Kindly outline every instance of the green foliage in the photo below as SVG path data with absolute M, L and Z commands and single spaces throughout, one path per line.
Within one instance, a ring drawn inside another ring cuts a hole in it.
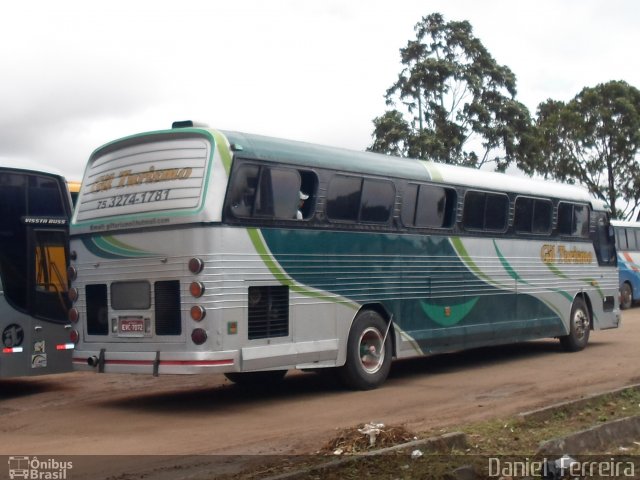
M 629 218 L 640 204 L 640 169 L 637 159 L 640 136 L 640 91 L 622 81 L 613 81 L 591 88 L 585 88 L 573 99 L 566 104 L 560 101 L 548 100 L 539 105 L 536 125 L 537 147 L 522 168 L 529 173 L 536 173 L 560 181 L 585 185 L 596 196 L 608 203 L 614 218 Z
M 421 19 L 415 27 L 416 37 L 400 50 L 403 68 L 396 82 L 388 90 L 385 96 L 388 106 L 393 108 L 374 120 L 373 142 L 369 150 L 390 154 L 420 158 L 479 167 L 488 162 L 495 162 L 498 170 L 504 170 L 511 162 L 525 154 L 530 148 L 530 114 L 525 106 L 514 100 L 516 92 L 516 78 L 508 67 L 499 65 L 473 33 L 469 21 L 446 22 L 441 14 L 435 13 Z

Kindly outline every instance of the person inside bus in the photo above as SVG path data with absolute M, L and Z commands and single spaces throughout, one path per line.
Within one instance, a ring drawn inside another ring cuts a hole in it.
M 297 210 L 296 215 L 296 220 L 300 220 L 304 218 L 303 211 L 306 199 L 307 201 L 309 197 L 309 195 L 304 193 L 303 191 L 299 191 L 299 201 Z

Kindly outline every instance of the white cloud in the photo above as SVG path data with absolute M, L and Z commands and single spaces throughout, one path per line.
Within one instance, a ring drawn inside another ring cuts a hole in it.
M 220 1 L 114 0 L 102 3 L 67 0 L 52 2 L 26 0 L 0 6 L 0 154 L 54 164 L 70 177 L 79 178 L 88 155 L 103 142 L 139 131 L 167 128 L 176 119 L 195 118 L 218 128 L 242 130 L 363 150 L 371 142 L 371 120 L 385 110 L 383 94 L 400 72 L 399 51 L 414 35 L 413 26 L 424 16 L 439 10 L 447 20 L 469 20 L 478 36 L 499 63 L 509 66 L 518 78 L 519 99 L 534 112 L 537 104 L 549 97 L 568 101 L 584 87 L 618 78 L 640 86 L 640 77 L 632 61 L 640 35 L 634 23 L 640 8 L 634 1 L 550 0 L 512 2 L 505 0 L 403 0 L 393 3 L 384 0 Z

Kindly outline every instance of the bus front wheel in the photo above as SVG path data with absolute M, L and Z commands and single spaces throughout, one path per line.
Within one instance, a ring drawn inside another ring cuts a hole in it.
M 629 283 L 624 282 L 620 289 L 620 305 L 622 309 L 627 309 L 631 307 L 633 303 L 633 295 L 631 287 Z
M 565 351 L 573 352 L 583 350 L 588 343 L 590 331 L 590 315 L 587 305 L 582 297 L 577 297 L 574 301 L 572 306 L 570 318 L 570 329 L 569 334 L 560 338 L 561 345 Z
M 370 310 L 365 310 L 357 315 L 350 331 L 347 346 L 347 357 L 345 365 L 338 370 L 339 377 L 343 384 L 349 388 L 360 390 L 366 390 L 373 389 L 381 385 L 386 379 L 390 369 L 392 357 L 392 346 L 387 324 L 377 312 Z

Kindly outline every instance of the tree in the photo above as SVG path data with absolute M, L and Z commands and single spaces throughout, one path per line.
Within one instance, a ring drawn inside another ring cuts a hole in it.
M 542 174 L 546 178 L 552 178 L 560 181 L 585 185 L 593 195 L 608 203 L 614 218 L 629 219 L 640 204 L 640 168 L 638 164 L 638 150 L 640 139 L 640 91 L 623 81 L 611 81 L 592 88 L 585 88 L 573 99 L 567 103 L 550 100 L 539 104 L 536 125 L 538 140 L 538 154 L 532 158 L 534 163 L 525 168 L 526 172 Z
M 471 24 L 466 21 L 446 22 L 441 14 L 435 13 L 421 19 L 415 27 L 416 37 L 400 50 L 403 68 L 397 80 L 387 91 L 385 96 L 387 105 L 393 108 L 374 120 L 373 142 L 369 150 L 384 153 L 480 167 L 488 162 L 495 162 L 498 170 L 503 170 L 529 148 L 527 139 L 531 126 L 530 114 L 525 106 L 514 100 L 516 93 L 516 78 L 510 69 L 497 63 L 478 39 L 473 36 Z

